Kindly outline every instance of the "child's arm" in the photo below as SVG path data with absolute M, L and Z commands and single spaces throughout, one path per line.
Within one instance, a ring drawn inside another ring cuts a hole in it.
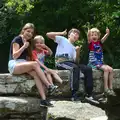
M 38 60 L 37 56 L 36 51 L 32 51 L 32 59 L 37 62 L 37 63 L 47 71 L 49 71 L 49 69 L 43 64 Z
M 107 27 L 106 29 L 106 33 L 101 40 L 102 43 L 106 40 L 110 33 L 110 31 Z
M 51 49 L 47 46 L 46 45 L 46 50 L 49 52 L 46 54 L 50 55 L 54 54 L 53 53 Z
M 41 67 L 43 68 L 47 71 L 49 71 L 49 68 L 48 68 L 37 59 L 35 60 L 40 66 Z
M 59 35 L 61 36 L 65 36 L 67 33 L 67 29 L 62 32 L 48 32 L 46 35 L 47 37 L 53 40 L 55 40 L 55 37 Z
M 41 44 L 41 48 L 42 47 L 45 52 L 46 50 L 47 55 L 52 55 L 53 53 L 51 49 L 46 45 L 45 44 Z
M 88 30 L 87 39 L 88 39 L 88 43 L 92 42 L 91 41 L 91 32 L 92 31 Z

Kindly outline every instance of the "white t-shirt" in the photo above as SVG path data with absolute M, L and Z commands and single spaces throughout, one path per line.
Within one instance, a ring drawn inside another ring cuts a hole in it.
M 57 46 L 56 52 L 55 56 L 56 58 L 62 55 L 66 55 L 67 53 L 68 60 L 73 61 L 75 61 L 76 57 L 76 53 L 75 46 L 73 44 L 72 45 L 68 39 L 62 36 L 56 36 L 55 41 L 58 45 Z

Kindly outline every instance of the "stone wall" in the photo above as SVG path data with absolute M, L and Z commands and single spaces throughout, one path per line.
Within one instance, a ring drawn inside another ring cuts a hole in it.
M 15 94 L 20 95 L 20 94 L 35 95 L 33 96 L 39 95 L 36 88 L 34 80 L 28 75 L 21 75 L 15 76 L 15 75 L 13 76 L 9 74 L 0 74 L 0 94 L 2 95 L 6 94 L 9 95 L 7 94 L 17 95 Z M 61 70 L 57 71 L 59 75 L 63 80 L 63 84 L 59 87 L 60 89 L 59 90 L 61 91 L 61 95 L 65 96 L 69 96 L 70 92 L 69 83 L 70 72 L 67 70 Z M 94 92 L 97 92 L 98 93 L 103 91 L 103 72 L 96 70 L 94 70 L 93 73 L 94 90 Z M 119 69 L 115 69 L 114 72 L 114 76 L 113 85 L 114 89 L 120 88 L 120 71 Z M 80 91 L 84 91 L 84 81 L 82 78 L 80 81 Z
M 15 119 L 24 119 L 26 120 L 31 118 L 36 120 L 38 119 L 42 120 L 46 120 L 47 110 L 47 108 L 40 107 L 39 102 L 40 98 L 38 93 L 36 87 L 34 80 L 29 75 L 25 75 L 13 76 L 9 74 L 0 74 L 0 95 L 1 93 L 0 102 L 0 119 L 5 118 L 10 118 L 10 120 Z M 64 70 L 58 71 L 58 73 L 63 80 L 63 84 L 59 86 L 59 92 L 55 95 L 58 96 L 66 97 L 70 96 L 69 79 L 70 75 L 70 71 Z M 103 72 L 95 70 L 93 71 L 94 87 L 94 92 L 95 92 L 99 93 L 103 91 Z M 113 85 L 114 89 L 120 89 L 120 71 L 119 69 L 115 69 L 114 72 L 114 78 Z M 82 78 L 80 81 L 80 87 L 79 91 L 82 92 L 84 92 L 84 81 Z

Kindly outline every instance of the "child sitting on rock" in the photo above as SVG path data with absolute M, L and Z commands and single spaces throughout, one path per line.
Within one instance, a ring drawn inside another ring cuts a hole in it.
M 58 83 L 62 84 L 62 80 L 57 74 L 55 70 L 50 69 L 44 65 L 45 60 L 45 56 L 50 55 L 52 55 L 52 52 L 50 48 L 44 44 L 44 38 L 40 35 L 36 35 L 38 36 L 35 36 L 33 44 L 34 44 L 34 50 L 32 52 L 33 60 L 37 61 L 44 72 L 49 82 L 53 85 L 53 81 L 52 77 L 57 81 L 55 82 L 60 82 Z M 56 87 L 57 89 L 57 86 Z

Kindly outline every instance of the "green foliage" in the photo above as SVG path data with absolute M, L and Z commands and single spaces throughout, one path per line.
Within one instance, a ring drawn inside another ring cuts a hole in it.
M 55 57 L 53 56 L 47 56 L 45 60 L 45 65 L 50 68 L 53 69 L 55 68 Z
M 9 9 L 13 9 L 19 14 L 23 14 L 30 11 L 33 7 L 34 9 L 34 1 L 28 0 L 6 0 L 5 6 Z
M 12 38 L 10 37 L 14 37 L 12 36 L 19 32 L 21 25 L 22 21 L 20 21 L 24 18 L 22 16 L 20 17 L 19 15 L 19 18 L 15 11 L 11 9 L 12 10 L 8 10 L 6 6 L 5 7 L 5 3 L 3 1 L 3 5 L 0 10 L 0 32 L 1 30 L 0 39 L 0 44 L 4 43 L 2 42 L 7 42 Z
M 31 22 L 35 24 L 37 31 L 38 34 L 42 34 L 44 37 L 46 32 L 51 31 L 62 31 L 65 29 L 77 28 L 81 31 L 80 36 L 80 41 L 74 44 L 77 45 L 82 45 L 81 58 L 82 61 L 87 61 L 88 50 L 87 47 L 87 34 L 88 28 L 97 27 L 101 32 L 101 37 L 105 34 L 105 30 L 107 26 L 110 30 L 110 35 L 104 44 L 103 49 L 104 47 L 104 54 L 105 62 L 115 68 L 116 68 L 120 67 L 120 61 L 119 63 L 120 57 L 119 58 L 120 52 L 120 41 L 119 43 L 120 35 L 120 0 L 4 0 L 3 5 L 3 6 L 0 10 L 0 30 L 1 32 L 0 37 L 0 41 L 1 43 L 7 41 L 12 38 L 19 33 L 22 26 L 27 22 Z M 50 46 L 54 52 L 55 50 L 55 44 L 49 40 L 47 39 L 46 38 L 46 44 Z M 50 58 L 51 62 L 48 60 L 53 66 L 54 64 L 53 59 Z

